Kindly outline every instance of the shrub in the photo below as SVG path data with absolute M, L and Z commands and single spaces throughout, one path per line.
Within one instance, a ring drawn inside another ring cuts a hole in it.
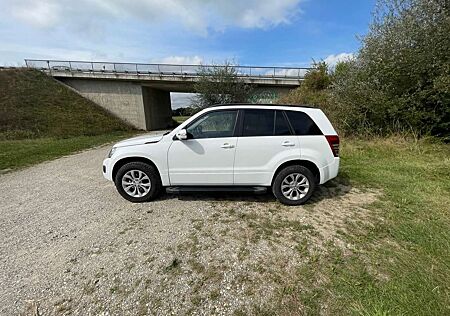
M 432 134 L 450 141 L 450 35 L 450 24 L 449 5 L 444 0 L 378 0 L 374 18 L 367 35 L 362 39 L 362 46 L 355 58 L 336 65 L 331 73 L 323 62 L 316 64 L 316 68 L 307 74 L 302 85 L 280 101 L 297 104 L 309 104 L 322 108 L 341 133 L 372 135 L 385 135 L 391 133 L 412 133 L 418 136 Z
M 332 96 L 337 112 L 344 113 L 341 124 L 347 131 L 367 132 L 381 134 L 409 131 L 419 135 L 431 134 L 449 139 L 450 123 L 450 63 L 449 59 L 450 39 L 450 21 L 448 4 L 444 1 L 436 0 L 380 0 L 377 5 L 375 15 L 368 34 L 363 39 L 362 46 L 355 60 L 344 63 L 338 66 L 333 77 Z

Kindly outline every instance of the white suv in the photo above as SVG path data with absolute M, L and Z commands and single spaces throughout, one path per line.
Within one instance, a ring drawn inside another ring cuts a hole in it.
M 126 199 L 132 202 L 141 202 L 153 200 L 164 187 L 170 187 L 171 191 L 194 190 L 260 190 L 269 187 L 280 202 L 290 205 L 297 205 L 308 201 L 317 184 L 322 184 L 337 176 L 339 165 L 339 137 L 326 116 L 320 109 L 296 106 L 231 104 L 210 107 L 193 116 L 172 131 L 160 136 L 142 136 L 116 143 L 103 163 L 103 173 L 106 179 L 114 182 L 119 193 Z

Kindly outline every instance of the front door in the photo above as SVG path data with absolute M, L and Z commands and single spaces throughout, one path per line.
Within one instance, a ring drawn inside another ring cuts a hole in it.
M 233 166 L 236 147 L 237 139 L 234 135 L 235 131 L 238 110 L 218 110 L 205 113 L 186 127 L 188 138 L 187 140 L 174 140 L 169 149 L 168 154 L 168 164 L 170 181 L 171 185 L 233 185 Z

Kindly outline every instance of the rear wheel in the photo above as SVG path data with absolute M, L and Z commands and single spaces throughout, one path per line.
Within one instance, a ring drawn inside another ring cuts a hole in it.
M 129 201 L 137 203 L 138 202 L 144 202 L 152 200 L 157 197 L 162 187 L 159 175 L 156 169 L 152 166 L 142 162 L 131 162 L 124 165 L 119 169 L 115 178 L 115 184 L 118 191 L 122 196 Z
M 273 182 L 272 189 L 274 196 L 282 203 L 288 205 L 300 205 L 305 203 L 311 196 L 316 186 L 315 178 L 312 172 L 307 167 L 297 165 L 295 166 L 289 166 L 281 170 L 276 176 Z

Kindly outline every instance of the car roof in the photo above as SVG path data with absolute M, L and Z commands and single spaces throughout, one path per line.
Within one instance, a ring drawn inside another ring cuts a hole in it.
M 222 107 L 243 107 L 247 106 L 256 107 L 284 107 L 303 108 L 315 108 L 314 106 L 306 105 L 283 104 L 271 104 L 267 103 L 263 104 L 253 103 L 228 103 L 224 104 L 218 104 L 210 106 L 209 108 Z

